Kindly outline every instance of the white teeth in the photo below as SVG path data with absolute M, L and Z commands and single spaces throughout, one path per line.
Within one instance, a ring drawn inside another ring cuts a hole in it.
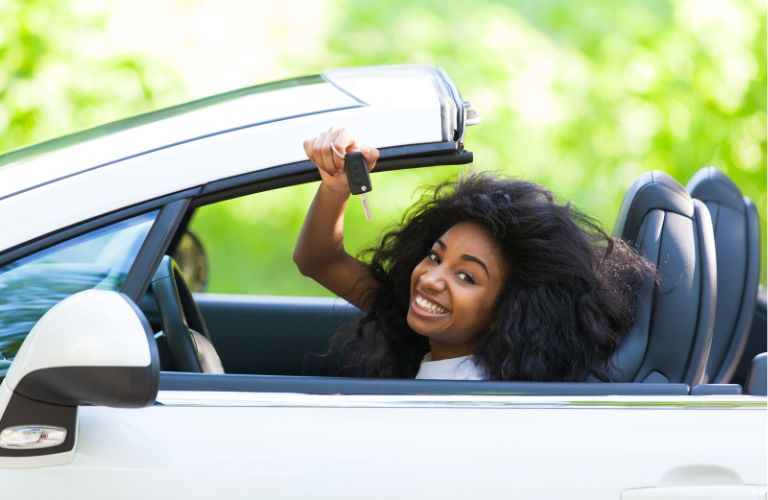
M 447 312 L 445 309 L 429 301 L 418 295 L 417 294 L 415 301 L 420 308 L 425 310 L 433 314 L 441 314 Z

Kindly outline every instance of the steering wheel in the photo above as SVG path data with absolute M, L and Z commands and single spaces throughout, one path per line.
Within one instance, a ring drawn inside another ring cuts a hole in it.
M 163 331 L 167 339 L 169 349 L 179 370 L 191 372 L 223 373 L 220 360 L 210 340 L 207 327 L 182 274 L 179 267 L 171 257 L 166 255 L 162 260 L 152 280 L 151 284 L 159 309 Z

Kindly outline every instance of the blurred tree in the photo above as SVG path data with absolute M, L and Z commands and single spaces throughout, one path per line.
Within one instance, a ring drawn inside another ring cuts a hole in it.
M 327 22 L 327 55 L 304 65 L 308 71 L 330 65 L 343 66 L 390 63 L 427 63 L 446 68 L 463 93 L 478 110 L 484 122 L 467 133 L 466 142 L 479 168 L 497 170 L 541 182 L 595 217 L 610 231 L 626 187 L 643 171 L 663 169 L 685 185 L 694 172 L 706 165 L 714 165 L 728 174 L 760 210 L 762 235 L 766 235 L 766 5 L 761 0 L 648 0 L 641 2 L 538 0 L 476 0 L 396 2 L 338 0 Z M 424 181 L 434 180 L 435 173 L 423 171 Z M 290 63 L 302 67 L 302 60 Z
M 684 184 L 699 167 L 712 164 L 725 171 L 758 206 L 765 240 L 766 192 L 766 6 L 762 0 L 645 0 L 641 2 L 542 0 L 390 0 L 330 0 L 324 17 L 325 45 L 283 52 L 281 64 L 295 74 L 315 73 L 330 67 L 393 63 L 426 63 L 444 67 L 484 120 L 466 133 L 467 148 L 475 152 L 475 168 L 497 170 L 545 184 L 611 229 L 623 193 L 637 175 L 650 169 L 664 169 Z M 0 124 L 4 129 L 1 151 L 179 101 L 185 94 L 183 83 L 145 55 L 113 55 L 99 50 L 107 13 L 85 10 L 83 1 L 0 0 Z M 237 200 L 211 210 L 192 224 L 216 232 L 207 249 L 212 257 L 210 290 L 270 294 L 274 281 L 263 277 L 280 275 L 284 294 L 317 290 L 297 275 L 289 258 L 259 261 L 261 239 L 243 240 L 242 234 L 261 234 L 256 228 L 269 228 L 272 241 L 289 253 L 312 194 L 312 186 L 304 186 L 295 203 L 285 203 L 285 197 L 262 197 L 257 210 L 252 200 Z M 404 205 L 403 187 L 435 182 L 460 171 L 457 167 L 397 173 L 393 182 L 384 174 L 375 177 L 376 191 L 370 196 L 376 219 L 367 225 L 356 206 L 350 212 L 349 248 L 355 253 L 375 241 L 383 227 L 396 221 Z M 237 227 L 236 234 L 223 235 L 227 227 Z M 273 230 L 277 219 L 285 230 Z
M 469 131 L 466 143 L 476 151 L 478 165 L 523 175 L 545 183 L 610 223 L 624 189 L 640 173 L 649 169 L 664 169 L 684 183 L 700 166 L 712 164 L 727 172 L 761 208 L 765 209 L 766 148 L 765 4 L 757 0 L 645 2 L 492 1 L 460 0 L 408 2 L 339 1 L 335 12 L 336 20 L 328 22 L 328 58 L 335 65 L 423 62 L 445 67 L 483 116 L 483 125 Z
M 89 10 L 84 2 L 61 2 L 54 0 L 0 0 L 0 127 L 4 131 L 0 138 L 0 152 L 167 105 L 183 96 L 183 86 L 168 69 L 154 63 L 145 56 L 103 53 L 101 40 L 107 21 L 106 13 Z

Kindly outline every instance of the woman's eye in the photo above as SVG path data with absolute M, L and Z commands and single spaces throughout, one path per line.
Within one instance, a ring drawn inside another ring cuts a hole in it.
M 467 273 L 463 272 L 460 272 L 456 275 L 458 276 L 460 280 L 464 281 L 470 284 L 475 284 L 475 282 L 471 275 Z
M 431 251 L 428 255 L 428 259 L 436 263 L 440 263 L 440 259 L 438 255 L 433 251 Z

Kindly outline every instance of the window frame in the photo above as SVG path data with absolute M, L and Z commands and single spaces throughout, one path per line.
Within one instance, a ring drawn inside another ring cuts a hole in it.
M 196 187 L 112 212 L 46 235 L 0 253 L 0 267 L 9 264 L 27 256 L 93 231 L 155 210 L 159 211 L 132 265 L 120 290 L 137 303 L 148 286 L 153 272 L 168 245 L 185 212 L 191 198 L 200 191 L 201 187 Z

